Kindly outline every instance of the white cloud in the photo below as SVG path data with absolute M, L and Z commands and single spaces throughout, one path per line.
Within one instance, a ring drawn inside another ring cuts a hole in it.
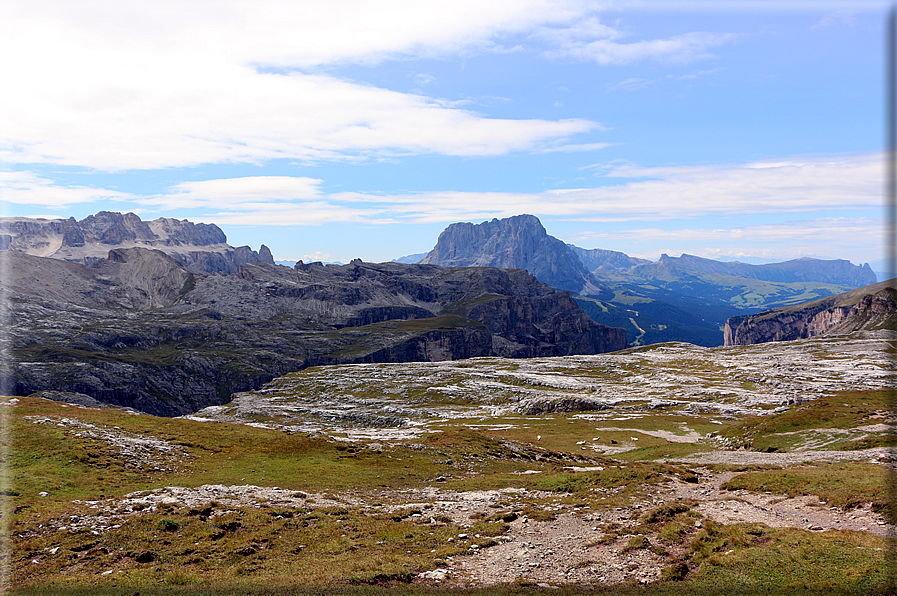
M 593 61 L 603 65 L 618 65 L 632 63 L 650 59 L 673 63 L 686 63 L 714 57 L 708 50 L 713 47 L 721 45 L 735 38 L 736 34 L 726 33 L 690 32 L 673 36 L 666 39 L 658 39 L 627 42 L 621 41 L 630 35 L 626 31 L 601 23 L 597 17 L 590 17 L 572 25 L 561 27 L 545 27 L 533 35 L 548 42 L 555 47 L 544 52 L 551 57 L 563 57 L 586 61 Z
M 871 218 L 820 218 L 809 220 L 798 220 L 786 222 L 755 225 L 741 227 L 708 229 L 700 228 L 680 228 L 676 229 L 648 228 L 629 229 L 621 231 L 599 231 L 583 233 L 577 236 L 577 240 L 630 240 L 642 238 L 650 238 L 654 241 L 691 242 L 705 242 L 710 244 L 731 243 L 736 244 L 748 241 L 754 244 L 768 244 L 773 245 L 801 243 L 816 243 L 826 239 L 857 244 L 867 240 L 877 245 L 882 229 L 882 221 Z
M 323 262 L 332 262 L 336 259 L 332 255 L 318 251 L 312 253 L 303 255 L 302 260 L 306 262 L 314 262 L 318 261 Z
M 720 214 L 791 212 L 821 209 L 841 209 L 859 207 L 876 207 L 882 203 L 882 156 L 877 153 L 838 157 L 822 157 L 722 166 L 625 167 L 614 169 L 603 175 L 609 178 L 644 178 L 649 179 L 624 185 L 587 190 L 567 191 L 574 193 L 592 193 L 605 205 L 625 209 L 625 198 L 638 198 L 638 205 L 650 218 L 687 217 L 713 213 Z
M 647 79 L 634 77 L 626 79 L 617 83 L 607 85 L 607 90 L 612 91 L 620 90 L 627 91 L 632 91 L 645 88 L 659 81 L 661 79 Z
M 529 30 L 538 25 L 569 22 L 585 10 L 579 3 L 536 0 L 459 1 L 451 3 L 359 0 L 333 3 L 179 1 L 79 2 L 37 0 L 4 4 L 0 27 L 0 54 L 16 58 L 0 62 L 1 97 L 0 158 L 12 163 L 51 163 L 110 170 L 193 166 L 226 162 L 259 163 L 276 158 L 303 160 L 351 159 L 373 154 L 439 153 L 462 156 L 494 155 L 529 149 L 595 128 L 593 123 L 580 119 L 555 121 L 490 119 L 438 100 L 381 89 L 308 70 L 344 61 L 374 63 L 389 58 L 448 54 L 489 46 L 494 36 Z
M 0 171 L 0 201 L 17 204 L 40 206 L 55 208 L 64 208 L 74 204 L 105 200 L 126 200 L 133 199 L 134 195 L 111 190 L 77 186 L 61 186 L 48 179 L 27 171 Z
M 552 147 L 546 147 L 538 150 L 539 153 L 543 153 L 562 152 L 566 153 L 592 151 L 606 148 L 614 145 L 614 143 L 589 143 L 587 144 L 568 144 Z
M 803 12 L 817 13 L 821 11 L 830 10 L 874 11 L 881 14 L 891 5 L 887 0 L 632 0 L 623 4 L 629 9 L 662 12 L 698 11 L 711 13 L 730 12 L 748 13 Z
M 183 182 L 172 187 L 171 192 L 143 200 L 144 203 L 171 209 L 192 208 L 200 207 L 222 209 L 246 209 L 248 205 L 262 205 L 286 201 L 302 201 L 320 197 L 318 186 L 322 180 L 304 177 L 274 176 L 249 177 Z
M 12 116 L 0 132 L 0 157 L 11 162 L 44 162 L 107 169 L 143 169 L 227 162 L 259 163 L 276 157 L 304 160 L 338 159 L 373 153 L 439 153 L 464 156 L 491 155 L 532 148 L 547 140 L 561 138 L 594 129 L 594 123 L 579 119 L 556 121 L 487 119 L 467 111 L 444 107 L 426 98 L 337 80 L 326 76 L 295 74 L 288 76 L 258 73 L 247 68 L 227 66 L 216 74 L 170 80 L 169 73 L 156 73 L 165 80 L 154 81 L 152 76 L 129 79 L 123 72 L 115 88 L 105 88 L 97 81 L 80 94 L 76 75 L 44 85 L 14 86 L 0 97 L 0 107 Z M 207 70 L 209 66 L 180 64 L 170 69 Z M 27 105 L 44 107 L 36 110 L 24 109 Z

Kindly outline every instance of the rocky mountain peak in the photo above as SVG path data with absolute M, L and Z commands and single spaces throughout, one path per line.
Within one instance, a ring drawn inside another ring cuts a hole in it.
M 90 241 L 110 245 L 119 245 L 127 241 L 150 241 L 155 240 L 155 235 L 147 224 L 134 213 L 128 213 L 124 214 L 115 212 L 102 211 L 94 215 L 91 215 L 78 222 L 78 226 L 85 241 Z
M 554 288 L 561 289 L 584 295 L 597 295 L 602 291 L 572 249 L 560 240 L 548 234 L 537 217 L 527 214 L 501 219 L 495 219 L 478 224 L 466 223 L 453 223 L 441 233 L 435 246 L 420 263 L 452 267 L 496 267 L 510 269 L 526 269 L 540 281 Z

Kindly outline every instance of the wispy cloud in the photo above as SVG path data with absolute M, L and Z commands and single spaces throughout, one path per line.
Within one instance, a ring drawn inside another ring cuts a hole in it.
M 142 199 L 143 203 L 168 209 L 198 208 L 235 209 L 239 210 L 246 209 L 248 205 L 265 205 L 293 201 L 304 201 L 321 198 L 318 187 L 322 180 L 304 177 L 272 176 L 256 176 L 237 178 L 183 182 L 172 187 L 168 193 Z
M 854 27 L 858 10 L 842 9 L 827 13 L 822 19 L 810 28 L 815 30 L 836 27 Z
M 589 143 L 587 144 L 568 144 L 551 147 L 546 147 L 538 150 L 539 153 L 543 153 L 562 152 L 567 153 L 593 151 L 603 149 L 614 145 L 614 143 Z
M 217 212 L 214 217 L 233 224 L 275 225 L 351 221 L 377 224 L 396 223 L 432 223 L 479 220 L 525 213 L 596 222 L 643 221 L 738 215 L 743 213 L 778 214 L 877 207 L 881 203 L 880 155 L 868 155 L 759 162 L 721 167 L 615 168 L 605 178 L 640 178 L 638 181 L 591 188 L 553 190 L 535 194 L 519 193 L 442 191 L 386 195 L 367 193 L 336 193 L 315 198 L 313 204 L 286 205 L 276 202 L 237 205 L 232 212 Z
M 58 206 L 108 198 L 158 209 L 206 209 L 208 217 L 234 224 L 271 225 L 358 221 L 372 223 L 421 222 L 447 222 L 509 216 L 521 213 L 574 218 L 580 221 L 643 221 L 751 214 L 793 213 L 878 207 L 881 202 L 881 154 L 865 154 L 848 156 L 798 158 L 715 166 L 636 167 L 632 165 L 596 167 L 601 186 L 550 190 L 539 193 L 435 191 L 394 194 L 370 192 L 323 193 L 320 188 L 322 180 L 305 177 L 271 176 L 245 177 L 186 182 L 175 185 L 167 192 L 149 196 L 138 196 L 102 189 L 61 186 L 29 172 L 0 173 L 0 196 L 6 200 Z
M 333 256 L 327 253 L 323 253 L 318 251 L 312 253 L 303 255 L 301 260 L 308 262 L 322 261 L 323 262 L 331 262 L 335 260 Z
M 663 62 L 681 64 L 715 57 L 709 50 L 714 47 L 722 45 L 738 36 L 732 33 L 690 32 L 661 39 L 633 41 L 624 41 L 629 35 L 624 31 L 601 23 L 596 16 L 577 25 L 544 29 L 535 35 L 551 43 L 553 47 L 545 52 L 549 57 L 562 57 L 595 62 L 602 65 L 622 65 L 648 60 L 657 60 Z
M 661 79 L 648 79 L 635 77 L 626 79 L 617 83 L 607 85 L 607 89 L 610 91 L 616 91 L 620 90 L 625 91 L 632 91 L 650 87 Z
M 135 195 L 112 190 L 94 188 L 82 186 L 67 186 L 59 185 L 48 179 L 27 171 L 0 171 L 0 202 L 5 202 L 62 209 L 75 204 L 105 200 L 124 201 L 135 200 Z
M 625 3 L 627 9 L 659 12 L 698 11 L 713 13 L 735 12 L 744 13 L 806 12 L 815 13 L 822 11 L 848 10 L 855 11 L 875 11 L 880 13 L 890 5 L 886 0 L 635 0 Z
M 627 229 L 620 231 L 595 231 L 582 233 L 576 236 L 578 241 L 597 240 L 627 240 L 646 238 L 661 242 L 689 242 L 700 241 L 716 244 L 723 242 L 738 244 L 748 240 L 755 244 L 767 243 L 771 245 L 777 245 L 781 243 L 815 243 L 827 239 L 837 242 L 852 242 L 856 244 L 859 238 L 876 239 L 881 231 L 881 221 L 873 218 L 819 218 L 808 220 L 795 220 L 784 223 L 764 224 L 740 227 L 707 229 L 703 228 L 684 228 L 668 229 L 656 227 Z
M 882 221 L 867 217 L 818 218 L 739 227 L 710 229 L 689 227 L 670 229 L 656 227 L 595 231 L 578 234 L 566 240 L 586 246 L 612 246 L 641 244 L 646 247 L 646 251 L 633 256 L 655 259 L 663 252 L 677 257 L 683 250 L 671 248 L 689 246 L 688 253 L 707 258 L 769 257 L 776 259 L 787 259 L 810 255 L 825 256 L 834 255 L 860 262 L 878 253 L 882 232 Z

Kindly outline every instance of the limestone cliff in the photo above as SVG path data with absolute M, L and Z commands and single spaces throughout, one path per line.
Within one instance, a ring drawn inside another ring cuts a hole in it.
M 527 271 L 486 268 L 445 268 L 433 265 L 371 264 L 357 260 L 345 266 L 297 263 L 294 269 L 263 263 L 244 263 L 234 275 L 198 275 L 161 251 L 143 248 L 116 248 L 90 266 L 13 251 L 0 252 L 6 274 L 1 281 L 10 306 L 7 328 L 12 362 L 7 386 L 17 395 L 52 390 L 85 395 L 102 402 L 125 406 L 160 415 L 178 415 L 228 401 L 232 392 L 247 390 L 293 370 L 321 364 L 444 360 L 482 356 L 530 357 L 596 353 L 626 348 L 625 330 L 600 326 L 585 315 L 570 295 L 541 284 Z
M 168 218 L 144 221 L 135 214 L 103 211 L 77 222 L 74 218 L 55 220 L 20 218 L 0 218 L 0 250 L 16 250 L 32 255 L 52 258 L 89 265 L 106 259 L 110 248 L 152 248 L 163 252 L 194 273 L 236 273 L 242 264 L 257 262 L 273 263 L 273 256 L 264 244 L 257 253 L 247 246 L 234 248 L 228 245 L 226 236 L 218 226 Z
M 824 335 L 844 334 L 859 330 L 889 329 L 897 331 L 897 293 L 894 280 L 874 284 L 848 292 L 791 307 L 775 309 L 753 315 L 730 318 L 726 323 L 724 334 L 724 345 L 746 345 L 766 342 L 791 340 Z

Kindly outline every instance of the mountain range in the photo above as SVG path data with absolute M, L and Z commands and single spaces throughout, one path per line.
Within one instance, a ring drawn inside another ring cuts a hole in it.
M 0 218 L 0 250 L 14 250 L 36 256 L 53 258 L 88 265 L 104 260 L 112 248 L 145 248 L 161 250 L 193 273 L 201 274 L 218 273 L 234 274 L 242 264 L 259 262 L 273 264 L 273 257 L 269 249 L 263 244 L 257 252 L 247 246 L 235 247 L 228 245 L 226 236 L 219 226 L 161 217 L 151 221 L 142 221 L 137 214 L 102 211 L 78 222 L 72 217 L 66 219 Z
M 626 328 L 629 343 L 635 345 L 677 340 L 708 346 L 722 345 L 724 324 L 728 318 L 771 308 L 790 306 L 836 294 L 876 282 L 876 277 L 867 263 L 859 267 L 844 260 L 797 259 L 780 263 L 757 265 L 738 262 L 721 262 L 686 254 L 679 257 L 664 255 L 655 262 L 604 249 L 585 249 L 567 244 L 549 235 L 535 215 L 520 215 L 502 219 L 495 219 L 479 224 L 453 223 L 440 234 L 435 247 L 420 262 L 456 266 L 491 266 L 527 269 L 545 284 L 572 292 L 587 314 L 599 323 Z
M 522 269 L 463 268 L 354 261 L 345 266 L 297 262 L 293 269 L 261 261 L 269 251 L 232 250 L 216 226 L 200 228 L 187 222 L 166 219 L 167 234 L 159 234 L 133 214 L 72 220 L 40 221 L 36 226 L 20 219 L 7 226 L 6 250 L 0 252 L 4 274 L 0 279 L 0 289 L 9 308 L 3 310 L 8 362 L 0 382 L 12 395 L 41 395 L 81 404 L 108 403 L 158 415 L 179 415 L 228 401 L 233 392 L 251 389 L 289 372 L 323 364 L 451 360 L 479 356 L 527 357 L 601 353 L 626 348 L 626 331 L 597 324 L 584 313 L 568 292 L 554 290 Z M 237 264 L 236 255 L 256 255 L 253 262 Z M 14 247 L 22 247 L 51 256 L 33 255 Z M 106 258 L 92 256 L 105 248 Z
M 528 357 L 601 353 L 636 345 L 673 340 L 708 345 L 726 344 L 751 343 L 819 334 L 829 327 L 840 329 L 893 327 L 894 294 L 889 287 L 853 290 L 875 278 L 870 269 L 841 260 L 804 259 L 763 265 L 718 262 L 689 255 L 652 262 L 611 250 L 578 248 L 548 235 L 536 216 L 522 215 L 478 224 L 452 223 L 418 264 L 350 262 L 347 266 L 297 262 L 293 268 L 276 265 L 268 248 L 231 247 L 218 226 L 164 218 L 143 222 L 137 215 L 102 212 L 82 220 L 0 219 L 0 248 L 5 274 L 0 282 L 8 305 L 4 322 L 12 364 L 3 383 L 17 394 L 47 393 L 78 403 L 109 403 L 163 415 L 177 415 L 227 401 L 232 393 L 256 387 L 287 372 L 321 364 L 449 360 L 477 356 Z

